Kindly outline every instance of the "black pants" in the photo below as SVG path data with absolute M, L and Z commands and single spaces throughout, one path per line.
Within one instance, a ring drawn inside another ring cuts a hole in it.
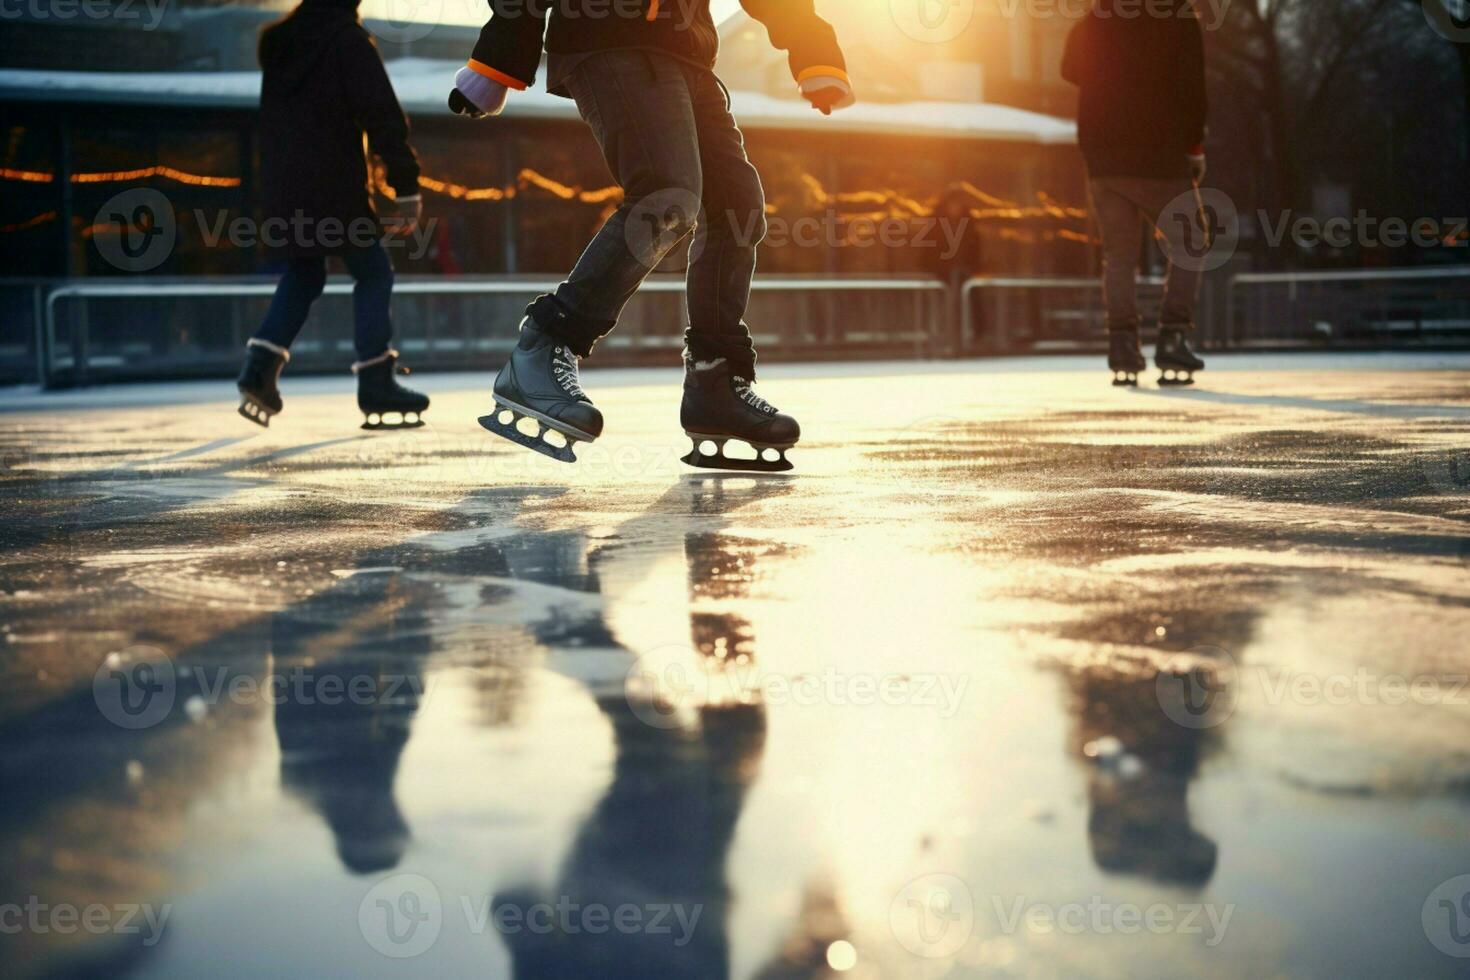
M 685 337 L 688 356 L 698 360 L 727 357 L 738 375 L 753 379 L 755 352 L 744 318 L 756 263 L 756 248 L 766 233 L 764 192 L 758 175 L 746 156 L 743 137 L 729 109 L 727 92 L 713 73 L 655 52 L 624 50 L 599 53 L 580 64 L 566 82 L 625 195 L 623 204 L 598 232 L 565 282 L 555 292 L 532 303 L 529 314 L 583 357 L 613 328 L 631 296 L 671 250 L 693 234 L 687 280 L 690 321 Z
M 355 281 L 354 294 L 355 347 L 359 360 L 370 360 L 387 352 L 393 337 L 389 310 L 394 282 L 394 273 L 388 253 L 379 243 L 369 247 L 347 249 L 340 254 Z M 262 324 L 254 336 L 288 350 L 307 320 L 312 306 L 323 292 L 327 277 L 325 257 L 290 259 Z

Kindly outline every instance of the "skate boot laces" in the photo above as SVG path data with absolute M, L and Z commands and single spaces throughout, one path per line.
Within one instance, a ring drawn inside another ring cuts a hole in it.
M 776 408 L 762 398 L 753 390 L 752 383 L 740 377 L 734 377 L 733 381 L 737 396 L 748 405 L 765 414 L 776 414 Z
M 586 395 L 580 384 L 578 370 L 578 357 L 563 346 L 557 346 L 553 358 L 553 374 L 564 391 L 570 396 L 579 400 L 585 399 Z

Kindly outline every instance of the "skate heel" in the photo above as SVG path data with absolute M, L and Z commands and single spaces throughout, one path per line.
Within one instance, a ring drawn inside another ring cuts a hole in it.
M 362 429 L 372 431 L 410 429 L 422 428 L 426 424 L 420 412 L 411 411 L 407 412 L 390 411 L 386 412 L 365 412 L 365 420 Z
M 1182 387 L 1194 385 L 1194 370 L 1186 369 L 1161 368 L 1161 376 L 1157 384 L 1164 387 Z
M 250 396 L 245 394 L 242 399 L 237 412 L 244 418 L 264 428 L 268 428 L 274 413 L 266 406 Z
M 748 442 L 735 437 L 686 431 L 693 444 L 691 450 L 681 461 L 695 468 L 728 470 L 746 472 L 772 473 L 787 472 L 794 468 L 785 453 L 795 444 L 778 445 Z M 725 452 L 725 444 L 733 439 L 750 446 L 757 454 L 755 459 L 731 456 Z
M 480 425 L 487 430 L 523 447 L 564 463 L 578 463 L 573 447 L 580 442 L 593 443 L 596 437 L 517 404 L 496 398 L 495 412 L 478 419 Z M 537 431 L 533 436 L 522 429 L 521 424 L 525 419 L 534 423 Z M 554 434 L 562 440 L 560 445 L 548 439 L 548 434 Z

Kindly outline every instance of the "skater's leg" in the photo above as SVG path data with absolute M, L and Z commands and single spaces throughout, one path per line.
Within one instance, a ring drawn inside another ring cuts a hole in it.
M 321 258 L 298 258 L 290 260 L 277 288 L 262 324 L 253 337 L 280 351 L 288 351 L 307 320 L 313 303 L 322 294 L 326 280 L 325 260 Z
M 597 341 L 612 329 L 625 306 L 645 279 L 696 224 L 703 184 L 695 119 L 686 75 L 679 61 L 651 52 L 628 50 L 606 52 L 586 61 L 566 83 L 600 147 L 609 168 L 624 191 L 624 201 L 595 236 L 569 276 L 552 295 L 540 297 L 528 311 L 534 321 L 580 356 L 588 355 Z
M 1147 193 L 1149 218 L 1162 235 L 1170 265 L 1167 277 L 1160 324 L 1188 331 L 1192 326 L 1202 278 L 1203 261 L 1211 246 L 1210 232 L 1203 213 L 1203 204 L 1192 182 L 1181 180 L 1148 181 Z M 1186 207 L 1179 207 L 1180 200 L 1192 202 Z
M 731 113 L 725 89 L 711 73 L 688 68 L 704 179 L 701 220 L 695 234 L 687 280 L 690 323 L 685 339 L 688 358 L 700 363 L 726 357 L 735 375 L 753 381 L 755 364 L 754 346 L 744 318 L 748 305 L 758 246 L 766 235 L 765 198 L 759 175 L 747 158 L 743 137 Z
M 1163 373 L 1159 383 L 1172 386 L 1193 384 L 1193 373 L 1202 370 L 1206 364 L 1191 349 L 1189 343 L 1204 265 L 1211 246 L 1210 231 L 1204 217 L 1202 201 L 1194 184 L 1186 179 L 1136 181 L 1136 198 L 1163 240 L 1169 263 L 1155 361 Z
M 355 281 L 353 299 L 354 311 L 355 345 L 359 362 L 370 361 L 382 357 L 390 348 L 392 336 L 390 309 L 394 280 L 394 271 L 387 251 L 380 243 L 374 242 L 371 246 L 350 248 L 341 255 Z
M 1103 243 L 1104 257 L 1104 288 L 1108 330 L 1138 330 L 1140 320 L 1138 308 L 1136 279 L 1143 240 L 1143 216 L 1139 207 L 1126 191 L 1125 179 L 1103 177 L 1090 180 L 1090 192 Z

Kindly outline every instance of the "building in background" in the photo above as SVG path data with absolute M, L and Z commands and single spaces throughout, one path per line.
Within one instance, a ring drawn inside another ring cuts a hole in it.
M 1070 122 L 1017 106 L 1053 104 L 1063 95 L 1014 67 L 1035 65 L 1035 40 L 1006 20 L 972 25 L 966 37 L 944 46 L 908 39 L 864 0 L 835 15 L 848 46 L 863 104 L 830 120 L 815 115 L 796 98 L 784 58 L 742 12 L 726 20 L 723 68 L 778 220 L 823 222 L 818 246 L 773 241 L 761 258 L 772 272 L 830 273 L 1083 272 L 1090 262 L 1083 185 Z M 10 275 L 69 276 L 117 274 L 95 249 L 96 213 L 119 189 L 155 185 L 189 218 L 201 209 L 210 219 L 253 215 L 256 163 L 254 38 L 272 12 L 232 8 L 165 8 L 158 28 L 144 31 L 126 21 L 35 22 L 7 29 L 0 80 L 0 117 L 6 137 L 0 173 L 7 194 L 0 216 L 0 255 Z M 430 214 L 441 219 L 442 241 L 403 272 L 518 274 L 562 272 L 619 197 L 570 104 L 539 91 L 515 96 L 505 118 L 477 124 L 449 115 L 443 99 L 477 29 L 446 24 L 427 31 L 371 21 L 424 158 Z M 176 252 L 157 273 L 183 275 L 262 272 L 264 256 L 207 240 L 193 220 L 184 220 Z M 852 220 L 927 223 L 939 217 L 968 223 L 958 248 L 862 246 L 846 238 Z M 76 50 L 88 50 L 86 71 L 73 70 Z M 1009 92 L 1009 104 L 985 100 L 986 91 Z
M 1087 274 L 1096 266 L 1073 122 L 1041 109 L 1065 109 L 1069 93 L 1056 82 L 1046 37 L 995 15 L 979 18 L 960 36 L 939 45 L 907 36 L 888 15 L 887 0 L 823 6 L 842 33 L 862 102 L 851 110 L 823 119 L 797 97 L 783 54 L 769 47 L 763 28 L 738 11 L 724 21 L 722 70 L 768 193 L 773 235 L 761 249 L 762 274 L 831 277 L 914 276 L 954 283 L 977 274 Z M 279 12 L 237 7 L 196 8 L 161 6 L 155 27 L 116 18 L 9 22 L 0 49 L 0 259 L 7 277 L 75 279 L 136 274 L 110 259 L 109 241 L 129 232 L 109 206 L 120 193 L 148 187 L 167 197 L 175 243 L 163 260 L 145 270 L 152 277 L 247 276 L 272 272 L 264 250 L 242 246 L 227 233 L 235 220 L 256 216 L 258 73 L 254 51 L 257 32 Z M 394 262 L 404 275 L 552 277 L 564 273 L 621 196 L 572 103 L 538 90 L 514 95 L 503 118 L 473 122 L 448 113 L 445 98 L 479 28 L 469 25 L 369 21 L 401 101 L 412 119 L 433 235 L 421 249 L 399 251 Z M 171 313 L 122 330 L 168 334 L 140 344 L 154 351 L 190 349 L 200 316 Z M 24 330 L 7 302 L 6 335 Z M 683 259 L 676 254 L 661 271 L 678 274 Z M 92 323 L 93 338 L 121 330 Z M 231 311 L 245 324 L 253 312 Z M 88 51 L 82 71 L 75 52 Z

